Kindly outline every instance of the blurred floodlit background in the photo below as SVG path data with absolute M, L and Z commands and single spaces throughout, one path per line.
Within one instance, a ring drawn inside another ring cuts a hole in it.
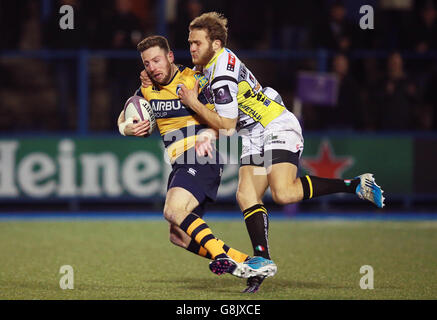
M 178 63 L 192 67 L 187 43 L 189 22 L 204 11 L 222 12 L 229 20 L 228 45 L 253 72 L 262 85 L 275 88 L 281 95 L 287 107 L 298 116 L 304 129 L 305 143 L 301 172 L 340 178 L 350 178 L 365 172 L 373 172 L 387 194 L 387 211 L 437 211 L 437 175 L 433 165 L 437 160 L 437 8 L 435 1 L 402 0 L 333 1 L 323 0 L 287 1 L 114 0 L 62 0 L 0 0 L 0 195 L 3 211 L 38 209 L 73 210 L 106 209 L 161 210 L 169 167 L 162 161 L 162 147 L 158 133 L 148 139 L 123 138 L 119 135 L 116 120 L 126 100 L 139 86 L 139 74 L 143 67 L 135 46 L 143 38 L 154 33 L 167 36 Z M 369 204 L 357 201 L 356 197 L 340 195 L 318 199 L 279 209 L 290 214 L 301 211 L 375 210 Z M 236 209 L 235 192 L 237 184 L 238 165 L 228 165 L 220 189 L 220 200 L 212 209 Z M 74 30 L 61 30 L 59 8 L 65 4 L 74 7 Z M 361 5 L 371 5 L 374 10 L 374 29 L 362 30 L 359 25 Z M 265 201 L 273 206 L 268 194 Z

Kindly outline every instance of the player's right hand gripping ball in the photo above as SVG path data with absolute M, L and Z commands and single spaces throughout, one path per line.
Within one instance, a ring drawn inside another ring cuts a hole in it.
M 124 108 L 124 115 L 126 119 L 137 117 L 142 121 L 147 120 L 150 122 L 150 128 L 148 134 L 150 135 L 156 127 L 156 121 L 154 113 L 151 104 L 145 99 L 141 97 L 137 96 L 131 96 L 126 102 Z

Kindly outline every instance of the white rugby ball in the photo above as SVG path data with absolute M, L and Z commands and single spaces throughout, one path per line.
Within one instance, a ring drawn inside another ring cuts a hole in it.
M 126 121 L 130 118 L 137 117 L 142 121 L 147 120 L 150 122 L 150 128 L 148 134 L 152 133 L 156 127 L 156 121 L 152 107 L 149 102 L 145 99 L 136 95 L 129 98 L 126 102 L 124 108 L 124 114 Z

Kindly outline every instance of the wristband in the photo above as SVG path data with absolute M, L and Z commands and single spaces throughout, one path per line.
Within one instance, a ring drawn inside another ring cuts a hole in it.
M 125 127 L 129 124 L 133 123 L 133 118 L 128 118 L 127 120 L 121 123 L 118 127 L 119 127 L 119 131 L 121 135 L 126 136 L 125 132 L 124 134 Z
M 209 131 L 204 131 L 199 135 L 201 136 L 209 138 L 210 142 L 211 141 L 215 140 L 215 135 L 213 134 Z

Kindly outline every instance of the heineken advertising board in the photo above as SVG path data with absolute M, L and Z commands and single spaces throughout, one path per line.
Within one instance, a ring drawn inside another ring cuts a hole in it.
M 0 198 L 12 200 L 30 199 L 77 198 L 130 198 L 155 199 L 165 195 L 168 175 L 172 169 L 164 155 L 163 145 L 159 137 L 144 138 L 121 137 L 97 138 L 92 137 L 78 138 L 56 138 L 52 137 L 0 139 Z M 414 162 L 417 154 L 427 153 L 426 145 L 420 150 L 416 147 L 414 139 L 406 137 L 370 137 L 360 136 L 331 138 L 327 136 L 306 138 L 299 174 L 309 174 L 331 178 L 352 178 L 362 173 L 369 172 L 374 173 L 378 182 L 388 194 L 411 194 L 415 192 L 415 186 L 424 186 L 414 175 L 414 171 L 424 167 Z M 238 180 L 238 161 L 239 155 L 238 139 L 228 138 L 226 144 L 218 146 L 226 162 L 219 191 L 219 198 L 235 199 Z M 430 180 L 429 174 L 425 179 Z

